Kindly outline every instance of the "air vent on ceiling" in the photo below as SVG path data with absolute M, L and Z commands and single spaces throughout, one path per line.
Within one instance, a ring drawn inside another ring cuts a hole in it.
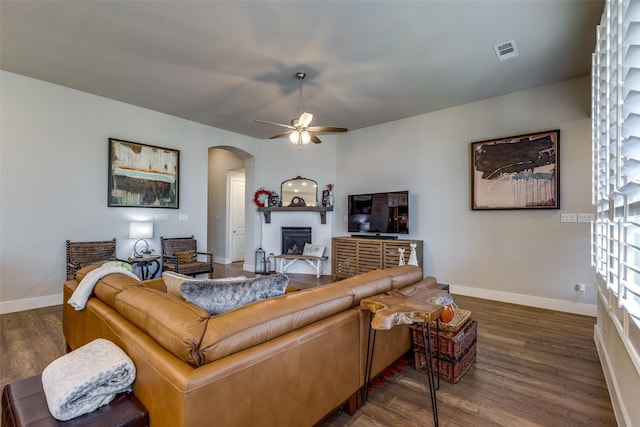
M 514 40 L 509 40 L 511 41 L 504 42 L 494 46 L 495 51 L 499 61 L 503 61 L 507 59 L 513 58 L 518 56 L 518 51 Z

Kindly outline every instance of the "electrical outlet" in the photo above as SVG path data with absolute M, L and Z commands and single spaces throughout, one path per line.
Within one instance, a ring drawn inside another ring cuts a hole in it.
M 168 220 L 168 214 L 155 214 L 155 220 L 157 221 L 164 220 Z
M 577 222 L 577 214 L 575 213 L 565 213 L 560 215 L 560 222 L 565 223 L 573 222 Z
M 179 214 L 179 220 L 182 221 L 188 220 L 188 214 Z
M 575 285 L 575 291 L 580 293 L 584 293 L 586 292 L 586 288 L 585 284 L 579 283 Z

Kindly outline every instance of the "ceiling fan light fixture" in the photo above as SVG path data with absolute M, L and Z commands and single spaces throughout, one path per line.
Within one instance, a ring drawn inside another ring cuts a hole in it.
M 298 131 L 294 131 L 289 135 L 289 139 L 291 143 L 296 144 L 300 141 L 300 135 Z
M 310 142 L 311 138 L 311 137 L 307 131 L 302 131 L 301 134 L 301 139 L 303 144 L 307 144 Z

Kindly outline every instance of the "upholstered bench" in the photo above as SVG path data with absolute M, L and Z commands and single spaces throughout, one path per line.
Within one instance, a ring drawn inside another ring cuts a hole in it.
M 45 427 L 62 426 L 66 427 L 85 426 L 100 427 L 147 427 L 149 423 L 147 410 L 143 406 L 132 394 L 124 393 L 118 394 L 110 404 L 103 406 L 92 412 L 64 422 L 55 419 L 49 411 L 40 375 L 36 375 L 25 379 L 14 382 L 5 386 L 2 395 L 2 427 L 9 427 L 36 426 Z

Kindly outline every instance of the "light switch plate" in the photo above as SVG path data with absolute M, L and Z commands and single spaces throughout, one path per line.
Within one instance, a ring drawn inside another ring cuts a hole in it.
M 595 220 L 595 215 L 592 213 L 578 213 L 577 216 L 577 221 L 581 223 L 587 223 Z
M 563 213 L 565 214 L 561 214 L 560 221 L 560 222 L 564 223 L 577 222 L 577 214 L 575 213 Z

